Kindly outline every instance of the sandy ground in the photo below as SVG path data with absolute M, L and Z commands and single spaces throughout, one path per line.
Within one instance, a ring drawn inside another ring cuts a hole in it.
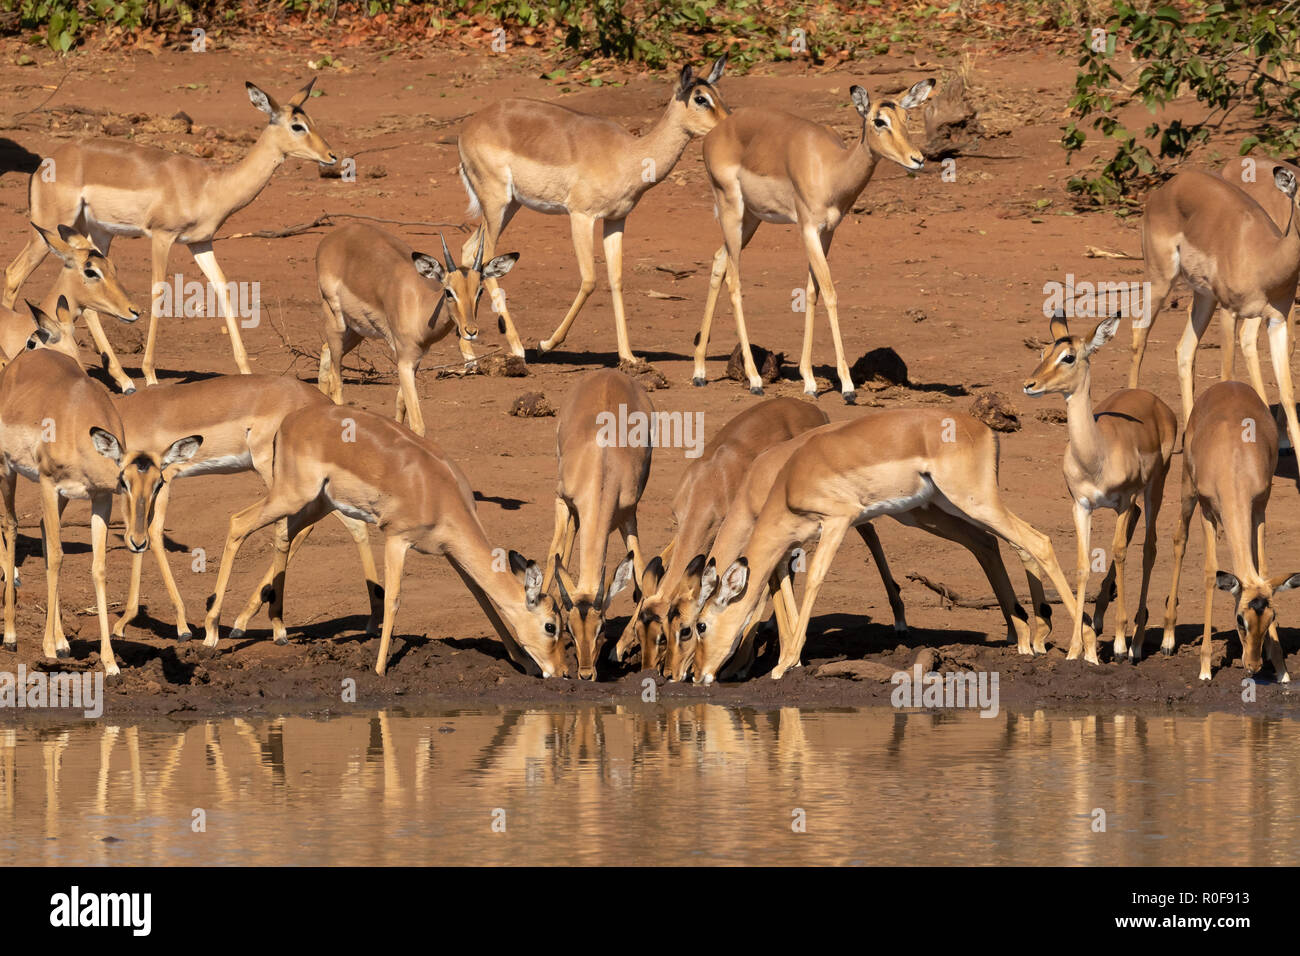
M 1053 538 L 1059 560 L 1072 570 L 1075 539 L 1061 466 L 1065 427 L 1038 415 L 1064 410 L 1060 398 L 1029 400 L 1019 392 L 1047 332 L 1041 286 L 1052 279 L 1141 280 L 1141 262 L 1085 258 L 1087 245 L 1138 253 L 1137 222 L 1073 211 L 1063 186 L 1070 173 L 1057 142 L 1073 77 L 1072 59 L 1043 51 L 979 59 L 971 78 L 978 101 L 1011 132 L 984 140 L 977 156 L 957 159 L 955 182 L 944 182 L 936 165 L 915 176 L 883 163 L 830 254 L 849 359 L 887 345 L 905 359 L 914 387 L 863 391 L 859 408 L 844 407 L 834 385 L 830 334 L 819 316 L 814 361 L 826 385 L 818 400 L 834 421 L 863 414 L 865 405 L 941 404 L 961 411 L 988 390 L 1011 395 L 1024 426 L 1002 442 L 1001 484 L 1014 510 Z M 385 679 L 371 672 L 378 642 L 364 637 L 366 603 L 355 552 L 336 522 L 324 522 L 289 573 L 289 646 L 273 646 L 263 617 L 243 640 L 224 639 L 216 655 L 175 642 L 168 601 L 151 558 L 145 565 L 145 613 L 115 647 L 124 675 L 111 685 L 108 707 L 114 714 L 338 708 L 343 679 L 357 680 L 359 706 L 436 696 L 485 700 L 593 700 L 641 695 L 645 675 L 605 665 L 600 683 L 532 679 L 515 671 L 478 607 L 442 559 L 414 556 L 409 560 L 391 667 Z M 887 700 L 888 683 L 817 676 L 819 665 L 848 657 L 908 668 L 919 648 L 936 647 L 941 667 L 998 670 L 1004 706 L 1079 708 L 1142 705 L 1285 711 L 1293 701 L 1287 686 L 1261 684 L 1257 703 L 1243 704 L 1239 655 L 1207 685 L 1196 680 L 1202 601 L 1200 536 L 1188 548 L 1177 656 L 1096 667 L 1067 661 L 1059 648 L 1040 661 L 1017 658 L 997 610 L 952 608 L 907 576 L 919 573 L 975 598 L 988 589 L 973 559 L 953 546 L 887 521 L 879 527 L 913 627 L 900 639 L 869 556 L 856 536 L 842 547 L 816 609 L 802 668 L 785 678 L 719 686 L 661 685 L 659 695 L 758 704 L 847 704 Z M 338 153 L 357 158 L 357 182 L 320 179 L 314 165 L 290 160 L 251 206 L 232 217 L 222 234 L 280 228 L 332 211 L 442 224 L 458 249 L 467 202 L 455 172 L 458 120 L 504 95 L 542 96 L 646 130 L 670 95 L 669 77 L 626 75 L 626 84 L 565 93 L 531 61 L 449 54 L 414 59 L 357 52 L 346 71 L 323 71 L 308 111 Z M 228 162 L 261 127 L 241 85 L 246 78 L 283 97 L 306 81 L 308 57 L 252 48 L 203 54 L 95 54 L 58 62 L 7 71 L 1 82 L 9 115 L 39 106 L 64 82 L 42 111 L 11 118 L 3 137 L 38 157 L 69 136 L 107 131 Z M 555 420 L 511 418 L 509 406 L 524 391 L 543 391 L 556 406 L 578 373 L 615 361 L 610 302 L 600 261 L 598 289 L 561 350 L 533 363 L 527 379 L 441 377 L 428 367 L 457 362 L 454 342 L 435 345 L 418 382 L 429 433 L 470 476 L 490 540 L 540 559 L 552 532 Z M 633 348 L 665 374 L 671 386 L 651 395 L 660 410 L 702 411 L 708 435 L 755 399 L 722 374 L 736 334 L 725 302 L 715 323 L 707 388 L 690 387 L 691 353 L 719 235 L 697 143 L 664 182 L 649 192 L 628 223 L 624 284 Z M 321 320 L 313 266 L 319 230 L 289 238 L 220 240 L 215 248 L 229 279 L 260 282 L 266 321 L 244 334 L 254 370 L 314 379 Z M 857 129 L 847 90 L 854 81 L 884 93 L 960 65 L 885 58 L 825 73 L 786 63 L 722 80 L 729 105 L 773 104 L 831 124 L 847 137 Z M 250 475 L 178 482 L 169 512 L 168 549 L 193 622 L 201 622 L 231 512 L 261 495 L 260 479 Z M 507 230 L 502 246 L 523 256 L 505 283 L 517 324 L 529 345 L 551 332 L 579 285 L 566 220 L 524 211 Z M 791 228 L 766 226 L 746 251 L 746 311 L 752 341 L 797 357 L 803 324 L 789 306 L 807 268 Z M 86 504 L 74 503 L 66 513 L 63 602 L 76 667 L 98 664 Z M 38 665 L 44 610 L 37 496 L 26 481 L 19 489 L 22 568 L 18 655 L 0 656 L 3 669 Z M 170 380 L 235 370 L 219 320 L 203 317 L 168 321 L 160 333 L 159 365 Z M 656 550 L 669 539 L 670 501 L 688 459 L 672 449 L 657 452 L 639 515 L 645 544 Z M 367 343 L 349 361 L 345 400 L 391 415 L 396 388 L 392 361 L 380 347 Z M 1186 297 L 1153 329 L 1143 382 L 1176 407 L 1175 345 Z M 22 151 L 6 142 L 0 204 L 6 263 L 24 242 L 27 174 L 13 167 Z M 1268 522 L 1272 569 L 1298 564 L 1295 484 L 1278 477 Z M 1150 610 L 1158 625 L 1169 586 L 1168 548 L 1179 483 L 1168 482 Z M 264 531 L 241 552 L 227 606 L 238 605 L 270 559 L 271 535 Z M 147 308 L 148 244 L 120 239 L 112 253 L 140 307 Z M 1123 385 L 1129 363 L 1126 332 L 1093 362 L 1097 397 Z M 108 329 L 130 374 L 138 378 L 144 322 Z M 111 536 L 110 599 L 124 599 L 129 562 L 118 527 Z M 1300 648 L 1296 608 L 1283 598 L 1280 617 L 1286 651 Z M 437 250 L 436 227 L 393 226 L 417 247 Z M 1225 595 L 1216 610 L 1218 661 L 1232 626 Z M 158 124 L 181 109 L 197 124 L 189 135 Z M 480 353 L 503 344 L 485 307 Z M 632 604 L 622 595 L 611 610 L 610 633 L 619 633 Z M 1202 356 L 1199 388 L 1218 375 L 1218 351 Z M 1114 517 L 1104 512 L 1094 524 L 1094 541 L 1109 545 Z M 184 249 L 173 251 L 172 271 L 200 277 Z M 54 268 L 48 261 L 24 290 L 41 296 Z M 800 394 L 793 371 L 767 394 Z M 206 573 L 189 571 L 194 547 L 210 556 Z M 1068 639 L 1068 624 L 1058 606 L 1054 640 Z

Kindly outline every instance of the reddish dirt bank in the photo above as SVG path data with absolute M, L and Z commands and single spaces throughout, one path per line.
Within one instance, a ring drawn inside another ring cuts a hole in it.
M 1002 442 L 1001 484 L 1012 508 L 1052 537 L 1063 566 L 1074 567 L 1073 528 L 1060 465 L 1065 436 L 1056 397 L 1032 402 L 1018 393 L 1047 331 L 1042 312 L 1044 281 L 1141 279 L 1141 262 L 1085 258 L 1086 246 L 1137 252 L 1137 226 L 1105 214 L 1074 214 L 1062 187 L 1069 173 L 1056 142 L 1073 76 L 1071 60 L 1047 52 L 975 59 L 971 82 L 991 128 L 1010 132 L 984 140 L 977 156 L 957 159 L 956 182 L 882 166 L 830 256 L 849 358 L 889 345 L 905 359 L 913 386 L 861 391 L 863 405 L 945 404 L 961 410 L 990 390 L 1012 395 L 1024 426 Z M 415 556 L 409 562 L 389 675 L 372 674 L 377 641 L 364 639 L 365 596 L 353 547 L 334 522 L 324 522 L 289 572 L 289 646 L 273 646 L 263 617 L 243 640 L 224 639 L 217 655 L 174 641 L 168 602 L 151 557 L 144 570 L 145 613 L 116 645 L 124 676 L 110 690 L 109 715 L 338 708 L 344 678 L 355 678 L 361 706 L 421 699 L 564 701 L 640 696 L 641 680 L 632 672 L 609 667 L 598 685 L 527 678 L 509 665 L 484 616 L 443 561 Z M 1064 660 L 1060 649 L 1031 662 L 1003 645 L 1004 625 L 997 610 L 951 608 L 907 575 L 921 574 L 969 597 L 985 597 L 987 586 L 974 561 L 946 543 L 883 521 L 880 530 L 914 629 L 900 644 L 877 576 L 857 539 L 845 544 L 822 592 L 802 668 L 785 678 L 711 687 L 661 685 L 659 696 L 767 706 L 885 702 L 890 684 L 817 675 L 826 661 L 864 658 L 904 669 L 923 646 L 937 649 L 939 669 L 979 668 L 999 671 L 1003 707 L 1163 706 L 1287 713 L 1294 699 L 1286 686 L 1262 684 L 1255 704 L 1243 704 L 1239 662 L 1204 686 L 1195 679 L 1202 602 L 1200 539 L 1194 533 L 1186 564 L 1177 657 L 1095 667 Z M 455 172 L 458 119 L 507 94 L 551 98 L 645 130 L 670 95 L 668 77 L 627 75 L 625 84 L 564 94 L 527 62 L 451 55 L 414 59 L 357 53 L 344 69 L 323 72 L 308 110 L 338 153 L 357 158 L 356 182 L 321 179 L 313 166 L 290 160 L 255 203 L 232 218 L 223 234 L 282 228 L 329 212 L 438 223 L 458 249 L 466 202 Z M 80 131 L 125 135 L 229 162 L 260 127 L 242 87 L 246 78 L 281 96 L 303 84 L 308 56 L 247 50 L 81 57 L 43 111 L 12 117 L 1 136 L 37 157 Z M 436 345 L 418 382 L 429 433 L 460 463 L 480 495 L 480 512 L 491 541 L 540 559 L 552 532 L 554 418 L 511 418 L 509 407 L 524 392 L 541 391 L 556 406 L 576 373 L 614 360 L 614 336 L 602 266 L 599 287 L 561 351 L 531 364 L 529 378 L 439 376 L 432 367 L 458 361 L 454 342 Z M 671 386 L 651 395 L 659 409 L 703 412 L 707 435 L 754 399 L 721 374 L 735 337 L 725 301 L 716 320 L 707 388 L 690 388 L 691 350 L 719 237 L 697 144 L 630 217 L 625 248 L 625 292 L 633 347 L 663 372 Z M 244 334 L 255 370 L 314 379 L 321 318 L 312 262 L 323 229 L 287 238 L 218 240 L 216 251 L 230 280 L 260 282 L 264 321 Z M 892 60 L 826 73 L 788 64 L 721 81 L 730 105 L 772 104 L 852 132 L 851 83 L 886 92 L 961 64 Z M 258 478 L 195 478 L 177 483 L 169 513 L 168 548 L 193 623 L 200 623 L 231 513 L 262 494 Z M 523 253 L 505 286 L 526 343 L 549 334 L 579 285 L 567 221 L 524 211 L 506 232 L 503 250 Z M 746 313 L 754 342 L 797 355 L 803 324 L 789 307 L 807 269 L 791 229 L 767 226 L 746 251 Z M 86 504 L 74 503 L 66 513 L 63 604 L 76 667 L 98 664 Z M 0 670 L 38 664 L 45 598 L 35 486 L 19 483 L 22 569 L 18 655 L 0 654 Z M 234 371 L 227 340 L 212 317 L 166 321 L 160 334 L 159 365 L 168 380 Z M 389 415 L 397 389 L 387 353 L 367 343 L 347 363 L 345 399 Z M 657 451 L 639 522 L 649 549 L 667 542 L 671 496 L 687 462 L 678 449 Z M 1279 477 L 1269 514 L 1270 568 L 1300 569 L 1295 484 Z M 1 83 L 11 115 L 42 105 L 68 68 L 54 61 L 7 72 Z M 1183 323 L 1176 309 L 1153 330 L 1143 382 L 1177 406 L 1173 351 Z M 0 222 L 6 263 L 24 242 L 27 176 L 10 161 L 0 177 Z M 819 316 L 813 357 L 825 387 L 818 400 L 835 421 L 864 413 L 842 404 L 835 388 L 829 334 Z M 1158 626 L 1169 584 L 1168 544 L 1179 482 L 1168 484 L 1150 610 Z M 123 239 L 112 248 L 126 283 L 143 307 L 148 285 L 148 243 Z M 238 606 L 270 558 L 270 534 L 249 541 L 235 570 L 228 606 Z M 1127 370 L 1126 332 L 1093 361 L 1096 395 L 1122 386 Z M 144 323 L 108 328 L 130 374 L 138 378 Z M 118 529 L 110 538 L 110 599 L 124 599 L 129 562 Z M 1300 603 L 1281 599 L 1282 638 L 1295 669 Z M 437 250 L 437 227 L 393 227 L 419 248 Z M 1215 614 L 1220 659 L 1231 618 L 1222 594 Z M 479 354 L 502 344 L 484 307 Z M 200 277 L 185 250 L 174 251 L 170 271 Z M 53 274 L 48 261 L 23 291 L 37 298 Z M 1113 517 L 1101 515 L 1093 541 L 1109 543 Z M 799 395 L 798 379 L 788 376 L 767 393 Z M 610 630 L 616 636 L 631 604 L 619 597 Z M 1218 373 L 1216 351 L 1200 363 L 1205 383 Z M 195 121 L 191 133 L 168 119 L 180 110 Z M 195 548 L 205 549 L 206 571 L 190 571 Z M 1069 632 L 1058 607 L 1055 640 Z

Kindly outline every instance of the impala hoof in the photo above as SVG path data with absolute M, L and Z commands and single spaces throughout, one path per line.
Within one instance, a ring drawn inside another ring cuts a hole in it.
M 856 392 L 854 391 L 842 392 L 844 403 L 850 405 L 854 405 L 856 402 Z
M 57 659 L 66 659 L 70 657 L 70 649 L 64 647 L 56 648 L 55 657 Z
M 815 388 L 805 388 L 803 392 L 804 396 L 815 399 L 817 396 L 817 392 Z
M 274 644 L 278 646 L 284 646 L 288 644 L 287 636 L 278 636 L 273 639 Z
M 132 385 L 133 386 L 129 386 L 123 390 L 123 394 L 126 395 L 134 394 L 136 392 L 136 388 Z
M 232 628 L 228 635 L 230 639 L 235 640 L 241 639 L 245 633 L 244 629 L 235 627 L 237 628 Z
M 1162 645 L 1161 649 L 1161 653 L 1166 657 L 1170 657 L 1174 655 L 1174 647 L 1167 647 Z
M 188 630 L 178 633 L 177 637 L 177 641 L 182 643 L 190 641 L 193 637 L 193 633 Z
M 752 395 L 758 396 L 762 396 L 765 392 L 761 386 L 751 386 L 749 390 Z
M 105 677 L 116 677 L 120 675 L 120 669 L 116 663 L 105 666 Z
M 692 385 L 696 387 L 705 387 L 707 383 L 706 378 L 702 376 L 697 376 L 692 378 Z

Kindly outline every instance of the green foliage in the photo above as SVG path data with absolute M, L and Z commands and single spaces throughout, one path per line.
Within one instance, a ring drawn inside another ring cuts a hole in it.
M 1093 203 L 1132 203 L 1136 194 L 1168 174 L 1168 166 L 1182 161 L 1208 141 L 1230 114 L 1249 122 L 1253 131 L 1238 144 L 1242 156 L 1259 146 L 1274 154 L 1300 151 L 1300 36 L 1300 6 L 1291 1 L 1274 7 L 1234 0 L 1194 5 L 1188 16 L 1175 7 L 1161 6 L 1149 11 L 1119 0 L 1108 18 L 1104 43 L 1097 43 L 1091 34 L 1085 36 L 1071 107 L 1076 120 L 1066 127 L 1061 141 L 1069 159 L 1085 146 L 1089 137 L 1081 127 L 1085 122 L 1113 144 L 1113 151 L 1095 160 L 1087 171 L 1071 179 L 1069 189 Z M 1120 109 L 1136 99 L 1153 114 L 1188 91 L 1203 106 L 1197 119 L 1156 119 L 1139 132 L 1130 129 L 1117 117 Z M 1139 64 L 1136 80 L 1117 71 L 1115 53 L 1119 37 Z

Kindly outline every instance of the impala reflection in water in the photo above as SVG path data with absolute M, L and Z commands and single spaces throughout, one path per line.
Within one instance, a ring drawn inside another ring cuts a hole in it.
M 305 865 L 645 863 L 796 864 L 1088 864 L 1177 865 L 1211 858 L 1223 864 L 1294 864 L 1300 844 L 1300 738 L 1292 721 L 1234 716 L 1053 716 L 1004 712 L 985 720 L 975 711 L 743 710 L 700 704 L 676 708 L 604 706 L 556 710 L 463 709 L 432 713 L 383 712 L 318 719 L 306 717 L 41 725 L 0 729 L 0 864 L 300 864 Z M 1233 814 L 1222 813 L 1225 793 L 1232 793 Z

